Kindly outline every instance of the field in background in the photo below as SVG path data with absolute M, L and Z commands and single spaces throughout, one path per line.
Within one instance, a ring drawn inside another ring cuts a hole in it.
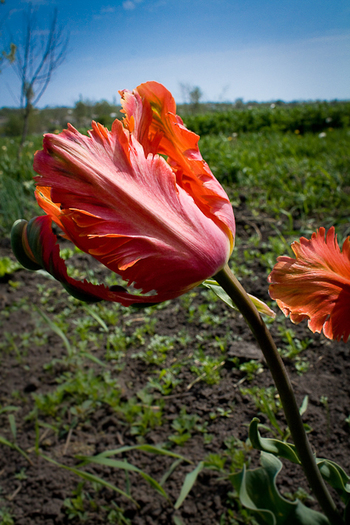
M 42 213 L 35 203 L 32 163 L 34 151 L 41 147 L 42 136 L 31 135 L 17 160 L 18 137 L 0 137 L 0 236 L 2 240 L 0 263 L 0 298 L 3 307 L 0 317 L 0 417 L 3 454 L 0 464 L 5 492 L 0 495 L 0 525 L 50 525 L 110 523 L 129 525 L 148 523 L 205 525 L 215 523 L 222 525 L 254 524 L 249 514 L 242 510 L 228 476 L 257 457 L 246 442 L 248 423 L 256 413 L 277 438 L 287 435 L 278 399 L 268 371 L 241 316 L 228 310 L 207 290 L 199 288 L 174 301 L 142 310 L 127 309 L 115 304 L 82 305 L 46 276 L 18 270 L 9 257 L 8 237 L 12 221 Z M 200 152 L 231 198 L 237 221 L 237 238 L 230 264 L 248 291 L 268 302 L 266 278 L 278 255 L 290 253 L 289 243 L 302 235 L 308 236 L 318 227 L 335 225 L 341 240 L 350 233 L 350 156 L 349 103 L 279 107 L 268 106 L 206 112 L 182 111 L 187 127 L 201 133 Z M 270 327 L 296 387 L 299 403 L 309 394 L 306 420 L 313 429 L 311 440 L 316 451 L 349 469 L 349 350 L 346 344 L 332 344 L 322 336 L 311 334 L 304 324 L 295 326 L 279 314 Z M 113 464 L 81 466 L 78 456 L 91 456 L 113 447 L 163 443 L 168 452 L 180 454 L 191 460 L 193 465 L 165 457 L 145 459 L 139 450 L 127 451 L 123 456 L 124 465 L 131 463 L 160 481 L 174 502 L 178 496 L 185 476 L 203 459 L 206 468 L 198 478 L 193 490 L 176 513 L 138 474 L 114 468 Z M 116 279 L 66 243 L 63 250 L 72 276 L 114 284 Z M 296 472 L 279 476 L 282 491 L 292 499 L 299 488 L 298 495 L 312 505 L 306 494 L 301 475 Z M 113 491 L 115 486 L 138 501 L 140 509 Z M 57 467 L 57 463 L 80 470 L 69 473 Z
M 293 219 L 316 219 L 340 225 L 348 220 L 347 205 L 350 185 L 349 174 L 349 138 L 350 102 L 335 102 L 288 105 L 259 105 L 228 109 L 227 105 L 214 105 L 209 112 L 207 105 L 200 105 L 196 108 L 186 105 L 179 108 L 187 127 L 200 135 L 200 151 L 215 175 L 231 194 L 234 199 L 243 194 L 248 206 L 258 212 L 263 211 L 277 217 L 283 214 L 289 218 L 289 230 Z M 0 142 L 0 231 L 6 234 L 12 223 L 18 217 L 30 217 L 35 211 L 35 204 L 32 198 L 34 173 L 32 169 L 33 153 L 41 147 L 41 132 L 58 132 L 70 121 L 85 133 L 92 118 L 110 127 L 114 118 L 121 116 L 119 108 L 103 102 L 90 106 L 79 101 L 74 109 L 64 108 L 45 109 L 35 113 L 36 124 L 32 122 L 32 128 L 40 129 L 40 135 L 31 135 L 26 142 L 21 159 L 17 158 L 18 136 L 19 110 L 0 109 L 0 116 L 3 120 Z

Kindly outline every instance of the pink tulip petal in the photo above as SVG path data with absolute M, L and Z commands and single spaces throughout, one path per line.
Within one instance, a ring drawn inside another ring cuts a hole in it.
M 225 265 L 232 250 L 235 225 L 232 208 L 225 193 L 208 168 L 212 187 L 209 191 L 202 179 L 204 174 L 198 175 L 196 192 L 192 192 L 196 182 L 180 184 L 177 172 L 156 152 L 164 138 L 164 130 L 153 130 L 154 104 L 136 92 L 122 92 L 126 116 L 123 123 L 114 121 L 111 132 L 94 122 L 88 136 L 83 136 L 71 126 L 58 135 L 47 134 L 44 139 L 44 149 L 36 153 L 33 167 L 38 172 L 36 195 L 39 204 L 75 245 L 91 255 L 144 293 L 157 291 L 157 296 L 171 298 L 184 293 L 215 273 Z M 158 87 L 167 107 L 172 107 L 170 94 L 162 85 L 151 83 L 158 94 Z M 198 137 L 184 128 L 184 133 L 195 137 L 195 145 Z M 223 222 L 219 214 L 227 206 Z M 189 179 L 195 180 L 197 175 L 191 171 Z M 201 158 L 197 147 L 197 153 L 188 156 Z M 197 161 L 202 166 L 206 166 L 203 160 Z
M 118 302 L 126 306 L 141 304 L 141 305 L 158 303 L 173 298 L 173 296 L 157 294 L 145 296 L 130 294 L 121 287 L 116 286 L 110 289 L 104 285 L 95 285 L 85 280 L 79 281 L 68 276 L 66 266 L 64 261 L 59 254 L 59 248 L 56 235 L 52 232 L 51 223 L 51 218 L 48 216 L 42 216 L 34 219 L 22 227 L 22 249 L 27 252 L 29 259 L 39 265 L 60 282 L 69 293 L 80 300 L 87 302 L 97 302 L 103 300 Z
M 297 259 L 286 257 L 278 257 L 276 264 L 268 279 L 270 283 L 269 291 L 271 298 L 275 300 L 286 316 L 290 315 L 291 321 L 298 323 L 304 319 L 308 319 L 308 325 L 311 330 L 319 333 L 323 330 L 324 335 L 330 339 L 347 341 L 350 334 L 350 322 L 349 318 L 350 300 L 350 238 L 345 239 L 341 253 L 335 234 L 334 227 L 330 228 L 325 237 L 325 229 L 321 227 L 309 240 L 302 237 L 299 242 L 295 242 L 291 245 Z

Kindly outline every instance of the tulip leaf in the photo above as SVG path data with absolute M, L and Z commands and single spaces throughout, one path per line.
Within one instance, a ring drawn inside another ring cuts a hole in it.
M 350 478 L 339 465 L 334 462 L 333 461 L 321 458 L 316 459 L 317 464 L 322 476 L 337 492 L 345 504 L 349 504 L 350 500 Z
M 329 525 L 328 519 L 320 513 L 312 510 L 307 507 L 299 500 L 292 502 L 281 496 L 276 486 L 276 478 L 282 467 L 281 461 L 273 455 L 261 452 L 261 463 L 262 467 L 252 470 L 248 470 L 244 467 L 242 471 L 236 474 L 231 475 L 230 479 L 238 493 L 242 505 L 250 510 L 259 524 L 264 525 Z
M 270 438 L 262 438 L 258 429 L 259 422 L 259 418 L 254 418 L 251 422 L 249 428 L 249 438 L 253 447 L 257 450 L 287 459 L 292 462 L 297 464 L 301 464 L 298 457 L 295 446 L 289 443 L 283 442 L 279 440 Z M 316 458 L 315 460 L 322 476 L 327 483 L 335 489 L 344 503 L 349 506 L 349 513 L 350 511 L 350 478 L 340 466 L 333 461 L 322 458 Z
M 255 449 L 279 456 L 289 460 L 294 463 L 301 464 L 299 459 L 294 445 L 289 443 L 284 442 L 276 439 L 270 438 L 262 438 L 258 429 L 259 419 L 255 417 L 251 422 L 249 428 L 249 438 L 253 447 Z
M 208 279 L 202 283 L 204 287 L 211 289 L 215 295 L 216 295 L 224 302 L 234 310 L 239 311 L 239 310 L 233 301 L 230 297 L 216 281 L 211 279 Z M 259 312 L 260 313 L 268 316 L 275 319 L 276 314 L 262 301 L 252 295 L 247 294 Z

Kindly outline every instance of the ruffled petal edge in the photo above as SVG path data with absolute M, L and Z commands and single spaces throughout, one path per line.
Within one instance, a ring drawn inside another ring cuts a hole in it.
M 350 238 L 345 239 L 341 252 L 333 226 L 326 234 L 326 229 L 321 226 L 317 232 L 313 233 L 310 240 L 303 237 L 291 245 L 296 258 L 284 257 L 278 257 L 277 263 L 268 278 L 270 296 L 277 301 L 278 305 L 285 315 L 290 317 L 291 321 L 297 324 L 304 319 L 308 319 L 308 326 L 312 332 L 323 333 L 327 338 L 347 342 L 350 335 L 349 311 L 350 303 Z

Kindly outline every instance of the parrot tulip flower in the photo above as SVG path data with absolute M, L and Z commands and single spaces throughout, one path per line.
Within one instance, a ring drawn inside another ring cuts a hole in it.
M 333 227 L 325 234 L 325 229 L 321 227 L 309 240 L 302 237 L 299 242 L 295 242 L 291 245 L 297 259 L 286 257 L 278 257 L 277 262 L 268 279 L 270 284 L 269 291 L 271 298 L 276 300 L 278 305 L 286 316 L 290 315 L 290 319 L 296 323 L 308 318 L 308 325 L 311 331 L 320 333 L 322 329 L 326 338 L 347 341 L 350 334 L 350 321 L 349 317 L 350 303 L 350 238 L 345 239 L 341 252 Z
M 139 86 L 132 92 L 125 90 L 120 92 L 124 116 L 123 121 L 115 120 L 110 131 L 93 121 L 89 136 L 84 136 L 71 126 L 58 135 L 48 134 L 44 136 L 43 149 L 35 154 L 34 163 L 37 201 L 46 214 L 29 222 L 19 220 L 13 227 L 12 243 L 15 254 L 22 264 L 30 269 L 43 268 L 59 280 L 72 295 L 87 301 L 109 300 L 128 305 L 139 303 L 158 303 L 181 295 L 221 270 L 227 262 L 234 246 L 235 225 L 232 207 L 226 194 L 202 158 L 197 145 L 199 137 L 187 129 L 177 115 L 175 102 L 169 91 L 159 83 L 148 82 Z M 68 276 L 64 262 L 60 256 L 56 237 L 52 230 L 52 221 L 62 230 L 64 236 L 133 286 L 141 294 L 129 293 L 125 288 L 91 284 L 85 281 L 77 281 Z

